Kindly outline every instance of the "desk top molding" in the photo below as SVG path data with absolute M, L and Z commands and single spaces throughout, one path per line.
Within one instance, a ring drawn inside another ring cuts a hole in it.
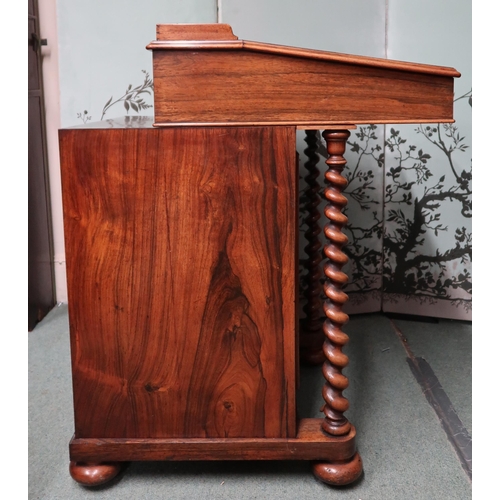
M 241 40 L 233 34 L 231 26 L 227 24 L 174 24 L 172 25 L 157 25 L 157 40 L 150 43 L 146 48 L 152 50 L 165 50 L 188 49 L 206 50 L 223 49 L 240 49 L 270 54 L 276 54 L 349 64 L 390 69 L 428 74 L 456 77 L 462 76 L 455 68 L 440 66 L 354 55 L 311 49 L 265 43 L 254 41 Z

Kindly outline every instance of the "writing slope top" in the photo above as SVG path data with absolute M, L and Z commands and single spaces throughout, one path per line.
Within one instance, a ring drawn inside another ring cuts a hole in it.
M 412 63 L 276 45 L 238 39 L 228 24 L 171 24 L 157 26 L 157 39 L 147 46 L 153 53 L 155 126 L 182 125 L 255 125 L 260 124 L 279 125 L 292 124 L 304 127 L 325 128 L 329 126 L 374 123 L 433 123 L 453 121 L 453 94 L 454 78 L 461 75 L 453 68 Z

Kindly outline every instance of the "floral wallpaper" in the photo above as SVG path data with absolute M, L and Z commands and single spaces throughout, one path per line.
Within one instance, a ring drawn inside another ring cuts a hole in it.
M 344 308 L 349 314 L 382 311 L 470 320 L 472 305 L 472 234 L 471 229 L 472 207 L 472 169 L 470 157 L 470 138 L 462 135 L 457 124 L 423 124 L 408 127 L 374 125 L 362 126 L 351 132 L 345 157 L 349 160 L 343 173 L 349 183 L 343 192 L 350 202 L 344 211 L 350 220 L 344 231 L 350 239 L 344 250 L 351 260 L 346 269 L 350 279 L 345 289 L 351 298 Z M 307 229 L 306 218 L 307 193 L 305 159 L 301 161 L 300 229 L 303 241 Z M 472 107 L 472 90 L 455 99 L 455 106 Z M 302 292 L 305 288 L 306 262 L 307 256 L 302 253 L 300 263 Z M 318 153 L 324 161 L 327 157 L 325 143 L 318 132 L 317 138 L 320 143 Z M 323 175 L 326 168 L 322 161 L 317 165 Z M 469 168 L 462 168 L 464 157 L 470 162 Z
M 104 120 L 106 114 L 110 108 L 116 105 L 122 105 L 126 114 L 129 115 L 130 112 L 137 114 L 142 114 L 142 111 L 148 109 L 153 108 L 153 92 L 154 90 L 153 81 L 149 74 L 146 70 L 141 70 L 144 75 L 144 79 L 142 83 L 134 87 L 133 84 L 129 84 L 122 96 L 114 99 L 112 95 L 103 106 L 100 115 L 100 120 L 98 121 Z M 77 113 L 77 119 L 81 120 L 84 124 L 93 119 L 87 110 L 84 110 L 83 113 Z
M 472 168 L 470 152 L 470 137 L 463 136 L 456 124 L 428 124 L 417 126 L 413 132 L 417 135 L 407 137 L 395 128 L 390 128 L 385 143 L 386 156 L 385 167 L 385 222 L 383 240 L 383 296 L 384 310 L 398 312 L 414 310 L 415 314 L 463 319 L 471 319 L 472 295 L 471 265 L 472 261 L 472 233 L 471 229 L 472 207 Z M 455 107 L 472 107 L 472 90 L 455 99 Z M 465 168 L 460 166 L 465 158 L 470 165 Z M 414 138 L 420 140 L 420 145 L 412 144 Z

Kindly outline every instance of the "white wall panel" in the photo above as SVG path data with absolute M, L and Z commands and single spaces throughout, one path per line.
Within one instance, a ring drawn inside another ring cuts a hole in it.
M 104 106 L 112 96 L 114 101 L 124 94 L 129 84 L 135 87 L 144 81 L 143 69 L 151 75 L 152 55 L 144 46 L 156 38 L 155 28 L 158 23 L 211 23 L 217 20 L 216 0 L 119 0 L 60 0 L 58 4 L 61 105 L 62 127 L 79 124 L 90 116 L 93 122 L 100 120 Z M 104 118 L 123 116 L 127 113 L 122 102 L 109 109 Z M 152 115 L 152 108 L 141 110 L 141 114 Z M 145 102 L 152 104 L 152 98 L 145 94 Z

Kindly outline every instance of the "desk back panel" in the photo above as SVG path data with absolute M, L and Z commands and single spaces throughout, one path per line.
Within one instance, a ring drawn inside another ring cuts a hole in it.
M 60 131 L 73 378 L 76 437 L 112 438 L 227 437 L 295 437 L 296 344 L 297 182 L 294 127 L 99 129 L 93 126 Z

